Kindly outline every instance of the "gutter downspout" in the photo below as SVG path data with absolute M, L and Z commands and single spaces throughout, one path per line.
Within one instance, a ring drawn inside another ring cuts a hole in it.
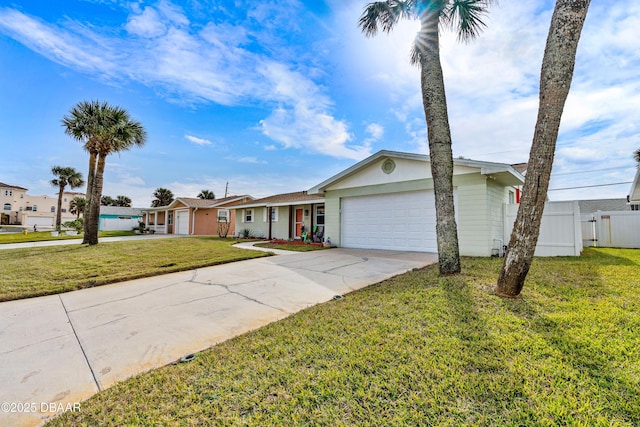
M 193 212 L 192 217 L 192 224 L 191 229 L 189 234 L 192 235 L 196 234 L 195 233 L 195 227 L 196 211 L 200 208 L 196 207 Z

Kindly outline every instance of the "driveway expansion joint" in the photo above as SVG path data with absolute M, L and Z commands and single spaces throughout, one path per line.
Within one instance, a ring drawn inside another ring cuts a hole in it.
M 69 312 L 68 312 L 61 295 L 59 293 L 58 297 L 64 310 L 68 320 L 70 326 L 78 344 L 82 352 L 84 358 L 91 373 L 96 386 L 99 392 L 103 390 L 90 363 L 84 348 L 79 338 L 72 321 L 69 316 Z

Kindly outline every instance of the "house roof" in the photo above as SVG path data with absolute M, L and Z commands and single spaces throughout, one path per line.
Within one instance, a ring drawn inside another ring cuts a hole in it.
M 307 191 L 311 194 L 322 193 L 331 185 L 358 172 L 358 171 L 383 158 L 396 158 L 426 162 L 430 162 L 430 157 L 427 155 L 385 150 L 381 150 L 374 154 L 315 186 Z M 480 169 L 481 174 L 490 176 L 502 183 L 506 185 L 521 185 L 524 181 L 524 177 L 509 164 L 480 161 L 458 158 L 453 160 L 454 166 L 463 166 Z
M 1 182 L 0 183 L 0 187 L 4 188 L 8 188 L 22 190 L 27 191 L 28 189 L 23 187 L 17 186 L 12 185 Z
M 230 204 L 248 199 L 255 199 L 249 195 L 242 195 L 240 196 L 234 196 L 218 199 L 204 199 L 184 197 L 178 197 L 170 204 L 166 206 L 154 207 L 143 209 L 143 211 L 161 211 L 173 209 L 180 203 L 189 208 L 209 209 L 214 208 L 229 207 Z
M 607 199 L 585 200 L 578 200 L 578 202 L 581 214 L 589 214 L 594 213 L 598 211 L 630 211 L 630 208 L 625 198 L 619 198 L 617 199 Z
M 137 216 L 141 216 L 141 209 L 139 208 L 128 207 L 110 206 L 100 206 L 100 215 L 116 215 Z
M 271 206 L 285 206 L 303 203 L 324 203 L 324 194 L 310 194 L 306 191 L 300 191 L 298 192 L 286 193 L 274 195 L 234 206 L 233 208 L 245 208 Z
M 523 175 L 524 175 L 527 169 L 528 165 L 528 163 L 518 163 L 516 164 L 512 164 L 511 166 L 518 172 Z

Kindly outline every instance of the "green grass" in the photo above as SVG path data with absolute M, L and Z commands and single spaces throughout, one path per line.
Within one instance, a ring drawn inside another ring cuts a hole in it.
M 304 252 L 327 249 L 321 246 L 303 244 L 291 244 L 269 243 L 258 243 L 253 246 L 274 249 L 291 251 L 300 252 Z
M 237 240 L 209 237 L 174 238 L 112 242 L 104 242 L 94 246 L 80 245 L 67 245 L 51 247 L 39 247 L 5 250 L 0 250 L 0 263 L 2 270 L 0 277 L 0 301 L 11 300 L 58 293 L 116 282 L 197 268 L 269 255 L 263 252 L 240 249 L 231 247 Z
M 71 236 L 64 234 L 57 236 L 51 236 L 51 231 L 29 232 L 27 234 L 19 233 L 6 233 L 4 232 L 0 233 L 0 244 L 15 243 L 20 243 L 57 240 L 76 239 L 80 239 L 84 236 L 80 235 Z M 130 236 L 136 235 L 133 231 L 105 231 L 103 232 L 99 232 L 99 237 L 107 237 Z
M 501 259 L 463 259 L 463 274 L 453 277 L 439 277 L 436 266 L 411 272 L 302 312 L 204 351 L 191 363 L 172 365 L 136 376 L 84 401 L 80 412 L 65 414 L 48 424 L 54 426 L 193 426 L 197 425 L 378 426 L 640 426 L 640 250 L 588 249 L 581 258 L 535 259 L 521 299 L 500 299 L 490 291 L 499 271 Z

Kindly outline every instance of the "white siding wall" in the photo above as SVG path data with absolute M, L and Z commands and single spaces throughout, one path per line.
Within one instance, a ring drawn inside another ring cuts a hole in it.
M 457 219 L 460 254 L 470 256 L 486 256 L 490 255 L 489 228 L 487 223 L 488 213 L 488 202 L 487 197 L 486 184 L 483 179 L 481 182 L 473 185 L 462 185 L 457 187 L 458 201 L 458 210 Z

